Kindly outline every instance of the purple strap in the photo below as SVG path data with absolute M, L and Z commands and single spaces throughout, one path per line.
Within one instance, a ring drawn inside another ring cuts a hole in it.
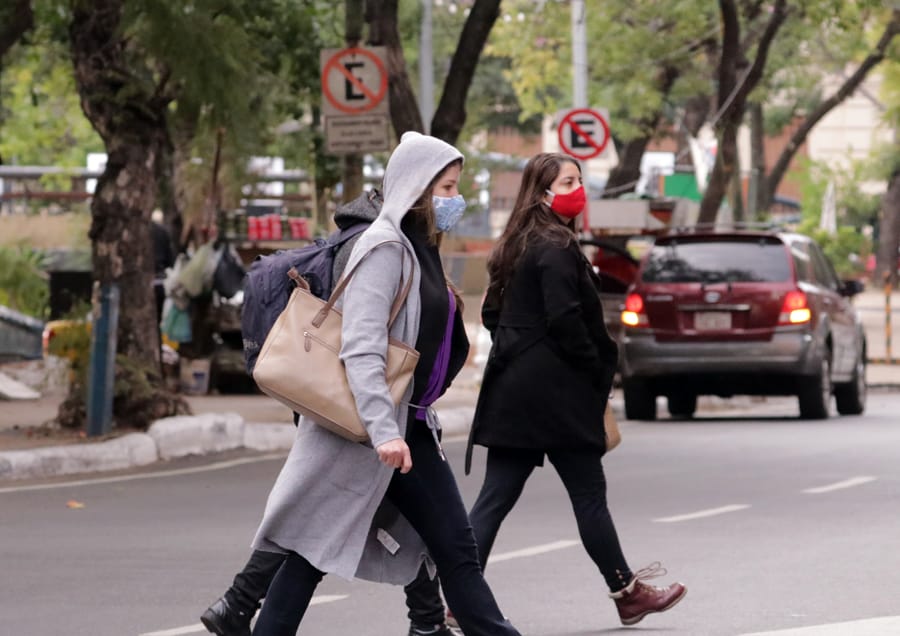
M 444 337 L 436 357 L 435 362 L 425 392 L 419 400 L 419 406 L 424 407 L 431 406 L 440 396 L 444 386 L 449 365 L 452 337 L 456 307 L 456 298 L 448 287 L 449 305 L 449 312 Z M 416 413 L 416 419 L 424 421 L 426 417 L 426 408 L 419 408 Z

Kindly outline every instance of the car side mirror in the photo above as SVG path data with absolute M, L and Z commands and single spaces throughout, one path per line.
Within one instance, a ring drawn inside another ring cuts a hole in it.
M 864 290 L 864 285 L 861 281 L 853 279 L 842 281 L 841 295 L 848 297 L 852 297 L 860 293 Z

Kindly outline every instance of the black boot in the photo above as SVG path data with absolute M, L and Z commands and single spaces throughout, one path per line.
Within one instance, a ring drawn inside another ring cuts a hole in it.
M 251 636 L 250 623 L 251 615 L 232 607 L 228 602 L 225 597 L 221 597 L 203 613 L 200 620 L 208 631 L 219 636 Z
M 407 636 L 454 636 L 455 632 L 450 629 L 446 624 L 429 624 L 427 625 L 411 622 L 410 629 Z

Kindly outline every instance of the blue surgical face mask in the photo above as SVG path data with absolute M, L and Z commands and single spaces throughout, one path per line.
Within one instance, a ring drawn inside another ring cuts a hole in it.
M 433 195 L 433 205 L 435 213 L 435 224 L 438 230 L 442 232 L 446 232 L 453 228 L 462 217 L 466 208 L 466 203 L 465 198 L 461 195 L 456 195 L 452 197 L 442 197 Z

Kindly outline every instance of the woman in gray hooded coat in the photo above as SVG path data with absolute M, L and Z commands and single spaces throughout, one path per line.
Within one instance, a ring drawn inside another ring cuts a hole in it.
M 384 181 L 384 203 L 381 213 L 355 244 L 346 272 L 360 264 L 342 298 L 343 325 L 341 357 L 357 407 L 372 443 L 354 444 L 301 417 L 294 445 L 272 490 L 253 547 L 289 555 L 272 584 L 253 633 L 257 636 L 293 636 L 319 582 L 326 573 L 399 584 L 412 582 L 423 562 L 442 571 L 445 599 L 467 636 L 513 636 L 519 634 L 501 613 L 482 575 L 472 530 L 454 478 L 440 448 L 432 403 L 445 390 L 464 362 L 468 346 L 456 297 L 446 284 L 436 241 L 439 232 L 448 230 L 461 216 L 466 203 L 457 191 L 463 156 L 452 146 L 432 137 L 406 132 L 387 164 Z M 393 404 L 384 379 L 385 354 L 389 335 L 416 348 L 421 353 L 413 381 L 400 405 Z M 409 276 L 413 287 L 393 326 L 387 331 L 392 302 Z

